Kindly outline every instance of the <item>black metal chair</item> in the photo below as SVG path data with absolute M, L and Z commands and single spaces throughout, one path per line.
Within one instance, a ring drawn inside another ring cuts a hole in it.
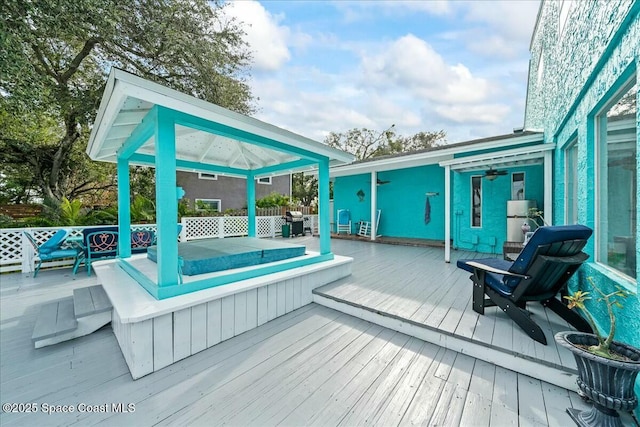
M 542 330 L 531 317 L 526 308 L 526 302 L 537 301 L 549 308 L 581 332 L 593 332 L 587 322 L 575 312 L 570 310 L 556 296 L 566 285 L 567 281 L 589 256 L 582 251 L 592 233 L 592 229 L 581 225 L 539 227 L 514 262 L 498 259 L 459 260 L 456 266 L 472 273 L 471 278 L 473 285 L 473 310 L 483 315 L 485 307 L 498 306 L 534 340 L 546 345 L 547 341 Z

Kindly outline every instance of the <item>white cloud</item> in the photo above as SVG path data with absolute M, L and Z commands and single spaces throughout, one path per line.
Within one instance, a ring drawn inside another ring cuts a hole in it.
M 288 44 L 292 38 L 290 28 L 279 24 L 284 17 L 277 15 L 271 15 L 258 1 L 248 0 L 230 2 L 225 10 L 229 15 L 246 24 L 244 28 L 246 32 L 245 40 L 249 45 L 253 53 L 254 67 L 259 70 L 277 70 L 290 59 L 291 55 L 289 50 Z M 305 42 L 304 35 L 298 34 L 293 39 L 293 43 L 300 44 Z
M 519 1 L 500 1 L 484 2 L 474 1 L 464 3 L 465 7 L 465 20 L 471 22 L 475 22 L 487 24 L 491 33 L 500 35 L 513 43 L 529 42 L 539 9 L 540 1 L 538 0 Z
M 269 15 L 270 22 L 283 31 L 282 43 L 290 49 L 290 61 L 282 60 L 277 71 L 255 74 L 251 82 L 253 93 L 260 98 L 258 118 L 322 142 L 329 132 L 339 132 L 362 127 L 381 130 L 395 123 L 398 134 L 407 136 L 423 131 L 446 130 L 448 141 L 455 142 L 507 133 L 521 125 L 528 60 L 527 51 L 530 29 L 523 31 L 517 27 L 523 25 L 519 18 L 507 15 L 514 6 L 493 3 L 482 10 L 472 3 L 457 2 L 442 2 L 439 12 L 426 2 L 404 2 L 396 4 L 378 2 L 333 4 L 339 11 L 362 12 L 358 26 L 344 24 L 344 12 L 340 23 L 332 16 L 330 21 L 306 17 L 300 22 L 285 21 L 280 15 Z M 430 16 L 437 13 L 443 32 L 421 31 L 414 26 L 411 34 L 385 32 L 386 24 L 398 29 L 415 15 L 423 17 L 428 28 Z M 298 38 L 295 33 L 300 28 L 313 32 L 313 38 L 301 31 Z M 490 14 L 487 9 L 498 14 L 500 19 Z M 380 32 L 374 30 L 380 21 Z
M 399 39 L 386 46 L 379 47 L 382 52 L 371 56 L 362 57 L 362 65 L 364 78 L 370 83 L 380 87 L 392 87 L 415 92 L 429 101 L 453 103 L 472 103 L 481 101 L 487 97 L 488 83 L 485 79 L 473 76 L 468 68 L 461 64 L 449 65 L 428 43 L 410 34 Z
M 442 105 L 435 107 L 435 111 L 441 116 L 450 120 L 456 123 L 478 124 L 499 124 L 503 122 L 510 111 L 510 107 L 502 104 L 482 104 L 480 105 L 467 106 L 455 105 Z

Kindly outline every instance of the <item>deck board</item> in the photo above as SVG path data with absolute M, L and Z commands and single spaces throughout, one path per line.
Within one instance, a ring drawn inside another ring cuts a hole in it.
M 556 332 L 572 328 L 566 322 L 554 313 L 537 303 L 530 303 L 527 308 L 544 331 L 548 344 L 545 346 L 532 340 L 504 313 L 497 307 L 487 307 L 483 316 L 472 311 L 472 284 L 469 278 L 469 273 L 456 267 L 455 262 L 459 259 L 469 258 L 474 259 L 491 257 L 491 255 L 452 250 L 450 263 L 444 262 L 444 251 L 438 248 L 394 246 L 342 240 L 335 242 L 336 252 L 354 258 L 352 276 L 317 289 L 315 293 L 358 307 L 412 321 L 425 326 L 511 354 L 520 354 L 532 360 L 537 360 L 549 365 L 558 367 L 572 373 L 576 372 L 575 360 L 569 351 L 556 343 L 553 337 Z M 386 260 L 380 267 L 371 267 L 371 257 Z
M 182 360 L 173 365 L 135 381 L 131 377 L 110 326 L 84 337 L 36 350 L 29 339 L 41 304 L 71 295 L 74 288 L 95 285 L 95 278 L 69 275 L 67 270 L 43 271 L 35 281 L 22 275 L 5 275 L 0 286 L 0 393 L 4 402 L 29 402 L 74 405 L 78 404 L 135 403 L 135 413 L 0 414 L 2 426 L 25 425 L 188 425 L 341 425 L 397 425 L 426 424 L 499 426 L 508 425 L 567 425 L 564 408 L 570 406 L 584 409 L 586 405 L 574 393 L 370 323 L 315 304 L 310 304 Z M 385 295 L 389 306 L 416 308 L 425 292 L 414 278 L 403 296 Z M 360 256 L 385 258 L 386 246 L 344 241 L 344 246 Z M 287 300 L 286 286 L 282 294 L 275 293 L 263 316 Z M 473 323 L 462 314 L 456 330 Z M 447 323 L 459 313 L 448 310 L 442 319 Z M 473 335 L 484 320 L 495 316 L 478 316 Z M 403 259 L 401 247 L 390 259 Z M 224 307 L 211 307 L 210 313 L 219 313 Z M 428 248 L 419 248 L 421 256 L 429 252 Z M 416 277 L 427 277 L 420 271 Z M 393 290 L 400 293 L 402 285 Z

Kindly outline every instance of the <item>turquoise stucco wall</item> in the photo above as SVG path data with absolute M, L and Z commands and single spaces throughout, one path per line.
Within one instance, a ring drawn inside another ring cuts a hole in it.
M 597 184 L 595 174 L 596 146 L 594 117 L 629 77 L 637 76 L 640 68 L 640 1 L 575 2 L 561 34 L 560 31 L 560 8 L 563 2 L 545 1 L 542 5 L 540 18 L 532 39 L 531 58 L 525 125 L 526 129 L 544 129 L 545 140 L 556 142 L 559 148 L 555 154 L 554 185 L 554 223 L 563 223 L 565 212 L 564 166 L 564 149 L 569 142 L 577 139 L 578 149 L 578 221 L 597 230 L 595 219 L 598 206 L 596 196 Z M 590 262 L 583 266 L 570 285 L 573 290 L 588 288 L 586 278 L 591 276 L 604 292 L 610 292 L 620 285 L 632 291 L 633 295 L 624 301 L 624 309 L 617 311 L 618 326 L 615 339 L 640 347 L 640 300 L 638 296 L 640 271 L 640 205 L 636 205 L 636 277 L 624 277 L 595 261 L 595 238 L 591 239 L 585 250 L 590 256 Z M 601 329 L 608 330 L 608 318 L 605 307 L 593 299 L 588 304 Z M 638 158 L 636 173 L 638 193 L 635 198 L 640 201 L 640 158 Z M 640 133 L 637 126 L 636 150 L 640 153 Z M 640 379 L 636 384 L 636 393 L 640 396 Z M 640 125 L 640 117 L 637 112 L 636 123 Z M 640 408 L 635 413 L 640 416 Z M 624 209 L 622 205 L 614 208 Z
M 452 191 L 452 211 L 453 215 L 452 230 L 452 236 L 455 248 L 491 253 L 502 253 L 502 248 L 507 232 L 506 215 L 507 201 L 511 199 L 511 193 L 512 173 L 525 172 L 525 198 L 529 200 L 536 200 L 538 209 L 543 209 L 544 194 L 543 169 L 542 164 L 508 169 L 508 175 L 500 176 L 493 181 L 482 179 L 482 227 L 471 227 L 471 177 L 483 174 L 479 172 L 454 173 Z M 477 238 L 477 245 L 473 242 Z
M 378 178 L 389 183 L 377 186 L 377 206 L 381 211 L 380 223 L 378 233 L 385 236 L 444 240 L 444 169 L 436 165 L 425 166 L 381 172 L 378 173 Z M 344 177 L 337 177 L 334 182 L 334 210 L 343 209 L 350 209 L 351 217 L 353 223 L 361 219 L 370 221 L 370 190 L 371 174 L 361 174 Z M 426 192 L 436 192 L 440 195 L 429 197 L 431 207 L 431 221 L 425 225 Z M 365 194 L 364 200 L 360 202 L 357 193 L 361 188 Z

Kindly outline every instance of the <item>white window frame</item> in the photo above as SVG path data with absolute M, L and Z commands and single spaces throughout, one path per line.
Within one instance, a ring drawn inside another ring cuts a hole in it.
M 264 177 L 256 178 L 257 183 L 265 185 L 272 185 L 272 177 L 270 176 L 266 176 L 268 177 Z M 265 180 L 266 180 L 266 182 L 262 181 Z
M 221 199 L 206 199 L 196 198 L 195 201 L 195 210 L 198 211 L 203 211 L 206 209 L 199 209 L 198 207 L 198 203 L 199 201 L 206 202 L 217 202 L 218 206 L 218 208 L 217 212 L 222 212 L 221 201 Z
M 558 31 L 559 39 L 561 40 L 565 33 L 566 25 L 573 10 L 575 6 L 575 0 L 563 0 L 560 6 L 559 19 L 558 26 Z
M 471 191 L 470 204 L 470 213 L 471 211 L 470 220 L 470 227 L 476 229 L 482 228 L 482 219 L 483 191 L 483 175 L 474 175 L 470 177 L 470 187 Z M 480 185 L 480 204 L 479 208 L 480 214 L 480 225 L 474 225 L 474 199 L 473 201 L 474 195 L 474 188 L 473 184 L 474 178 L 478 178 Z
M 526 200 L 526 173 L 524 172 L 513 172 L 511 175 L 511 200 Z M 515 181 L 514 179 L 516 175 L 522 175 L 522 199 L 520 199 L 514 198 L 513 190 L 513 186 Z
M 218 174 L 208 173 L 199 172 L 198 174 L 198 178 L 204 180 L 218 180 Z
M 594 126 L 594 143 L 595 147 L 594 166 L 595 190 L 595 205 L 593 208 L 595 224 L 594 236 L 595 242 L 594 253 L 595 251 L 595 261 L 598 265 L 614 274 L 625 282 L 632 284 L 636 282 L 636 278 L 628 275 L 602 260 L 607 258 L 607 248 L 603 252 L 603 247 L 607 242 L 607 234 L 603 234 L 600 230 L 602 229 L 601 224 L 606 223 L 608 220 L 605 213 L 602 212 L 603 200 L 605 205 L 608 198 L 608 179 L 607 174 L 603 174 L 603 163 L 606 159 L 608 155 L 603 155 L 602 151 L 606 149 L 606 143 L 603 145 L 603 138 L 607 142 L 607 112 L 636 84 L 640 84 L 637 71 L 633 76 L 620 86 L 620 89 L 610 96 L 605 105 L 593 116 Z M 635 123 L 637 127 L 637 111 Z M 629 289 L 636 290 L 632 285 Z M 603 245 L 603 238 L 605 241 Z

